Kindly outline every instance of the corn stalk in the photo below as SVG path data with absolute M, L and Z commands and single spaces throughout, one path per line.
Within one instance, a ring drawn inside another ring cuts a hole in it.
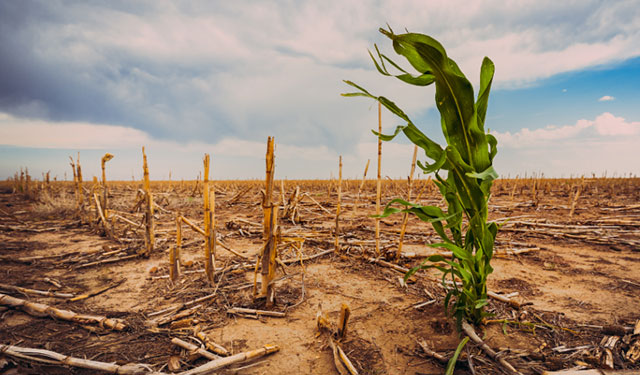
M 435 83 L 435 101 L 441 116 L 441 126 L 447 144 L 444 148 L 420 131 L 408 116 L 392 101 L 382 96 L 375 96 L 351 81 L 344 81 L 359 91 L 343 96 L 362 96 L 374 99 L 404 121 L 405 125 L 398 126 L 393 135 L 384 135 L 380 132 L 374 132 L 380 140 L 389 141 L 401 132 L 410 140 L 424 150 L 425 156 L 434 161 L 430 164 L 418 161 L 418 166 L 426 173 L 435 173 L 435 182 L 448 205 L 446 212 L 435 206 L 423 206 L 395 198 L 385 208 L 382 217 L 399 212 L 409 212 L 430 223 L 443 241 L 429 246 L 447 249 L 454 255 L 450 261 L 439 255 L 430 256 L 421 265 L 407 272 L 407 278 L 419 269 L 436 268 L 443 272 L 442 281 L 448 291 L 444 306 L 448 310 L 453 300 L 451 312 L 457 319 L 459 328 L 463 320 L 470 320 L 478 324 L 485 315 L 483 308 L 487 303 L 487 277 L 493 270 L 490 264 L 498 225 L 487 222 L 487 208 L 492 182 L 498 176 L 491 164 L 496 153 L 497 141 L 492 135 L 485 133 L 484 125 L 494 68 L 492 61 L 485 57 L 482 63 L 478 98 L 474 100 L 473 87 L 453 60 L 449 58 L 441 44 L 431 37 L 422 34 L 410 33 L 397 35 L 391 30 L 380 29 L 381 33 L 391 39 L 395 52 L 404 57 L 418 71 L 418 75 L 410 74 L 376 48 L 377 59 L 369 52 L 378 71 L 385 76 L 395 76 L 387 71 L 387 63 L 400 71 L 395 77 L 406 83 L 419 86 L 425 86 Z M 447 277 L 461 283 L 445 283 Z M 404 209 L 392 207 L 393 203 L 403 205 Z M 467 220 L 463 226 L 463 216 Z
M 148 167 L 147 158 L 144 147 L 142 147 L 143 161 L 143 173 L 145 197 L 145 236 L 145 248 L 142 254 L 146 257 L 149 258 L 155 246 L 154 225 L 153 197 L 151 193 L 150 186 L 149 170 Z
M 339 159 L 339 178 L 338 185 L 337 189 L 338 199 L 336 207 L 335 222 L 335 243 L 334 245 L 336 253 L 340 251 L 339 235 L 340 235 L 339 219 L 341 212 L 341 208 L 342 186 L 342 157 L 340 154 Z
M 272 203 L 272 196 L 274 184 L 274 138 L 268 137 L 266 157 L 266 168 L 265 189 L 263 192 L 263 197 L 262 205 L 264 218 L 263 225 L 263 235 L 264 245 L 261 255 L 261 297 L 266 297 L 267 301 L 267 307 L 273 305 L 275 297 L 275 290 L 272 282 L 275 277 L 278 236 L 278 226 L 277 222 L 278 212 L 278 207 Z
M 107 205 L 108 205 L 107 201 L 108 197 L 108 189 L 106 181 L 106 171 L 105 173 L 106 166 L 106 162 L 110 161 L 113 157 L 115 156 L 107 152 L 101 159 L 102 181 L 102 187 L 103 191 L 101 204 L 105 217 L 108 218 L 108 210 Z
M 214 285 L 214 275 L 215 263 L 214 259 L 215 255 L 215 232 L 214 225 L 215 195 L 213 189 L 210 188 L 209 179 L 210 155 L 206 153 L 203 160 L 204 164 L 203 194 L 205 237 L 205 272 L 210 284 Z

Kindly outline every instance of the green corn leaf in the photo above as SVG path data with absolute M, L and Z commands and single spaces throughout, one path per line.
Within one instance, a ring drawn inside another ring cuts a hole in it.
M 495 70 L 495 67 L 492 61 L 487 57 L 485 57 L 482 62 L 480 80 L 480 86 L 477 100 L 475 106 L 478 118 L 478 124 L 481 130 L 484 134 L 484 125 L 488 103 L 489 95 Z
M 385 218 L 392 214 L 399 213 L 406 211 L 405 209 L 395 208 L 397 207 L 391 207 L 387 206 L 380 215 L 369 215 L 369 217 L 376 218 Z
M 397 43 L 402 47 L 400 52 L 413 65 L 422 65 L 430 67 L 436 79 L 436 104 L 440 112 L 446 128 L 446 134 L 451 144 L 458 150 L 465 162 L 474 165 L 472 149 L 476 146 L 474 140 L 470 138 L 470 128 L 475 121 L 475 110 L 472 84 L 463 76 L 459 75 L 459 69 L 454 69 L 441 45 L 432 38 L 418 34 L 386 35 L 394 41 L 394 47 Z
M 427 86 L 433 83 L 434 79 L 433 75 L 429 74 L 425 74 L 418 76 L 413 76 L 409 74 L 402 74 L 400 75 L 396 75 L 395 77 L 403 82 L 411 84 L 417 86 Z
M 465 336 L 461 341 L 455 351 L 454 354 L 448 362 L 447 367 L 445 373 L 445 375 L 453 375 L 456 363 L 460 354 L 462 350 L 469 340 L 469 336 Z
M 396 53 L 406 57 L 408 62 L 412 65 L 414 69 L 419 72 L 425 72 L 432 71 L 432 67 L 427 62 L 420 58 L 415 48 L 412 48 L 398 41 L 395 34 L 391 31 L 391 33 L 383 29 L 378 30 L 383 34 L 388 37 L 393 41 L 392 45 Z M 439 45 L 439 44 L 436 40 L 425 35 L 424 37 L 428 39 L 435 45 Z M 444 49 L 440 44 L 440 49 L 444 52 Z M 410 35 L 408 34 L 402 34 L 405 35 Z
M 468 284 L 473 282 L 473 275 L 467 270 L 463 267 L 458 264 L 458 267 L 456 267 L 458 271 L 460 277 L 463 281 L 463 282 Z
M 471 260 L 471 255 L 465 250 L 459 247 L 454 244 L 448 243 L 438 243 L 434 244 L 429 244 L 428 246 L 436 248 L 444 248 L 452 252 L 454 256 L 458 258 L 458 259 L 467 260 Z
M 486 138 L 490 147 L 490 152 L 489 156 L 491 162 L 494 158 L 497 153 L 497 139 L 492 135 L 487 133 Z
M 415 126 L 404 112 L 393 103 L 381 97 L 382 101 L 380 102 L 388 108 L 391 107 L 391 112 L 397 115 L 401 118 L 407 121 L 407 125 L 398 125 L 392 135 L 384 135 L 372 129 L 372 133 L 384 141 L 390 141 L 402 131 L 409 140 L 424 150 L 426 156 L 439 162 L 444 158 L 442 146 L 432 140 L 423 133 Z M 378 98 L 365 94 L 364 96 L 373 97 L 371 98 L 377 99 Z M 441 165 L 447 160 L 442 160 Z
M 445 152 L 441 152 L 439 157 L 436 161 L 436 162 L 430 165 L 425 163 L 424 166 L 418 159 L 417 163 L 420 168 L 425 172 L 423 173 L 432 173 L 437 171 L 440 169 L 447 169 L 449 168 L 445 167 L 446 159 L 446 154 Z
M 368 97 L 370 96 L 362 93 L 342 93 L 341 96 L 348 97 Z
M 342 81 L 349 85 L 356 88 L 357 89 L 365 96 L 367 96 L 374 99 L 378 99 L 376 97 L 370 94 L 367 90 L 363 88 L 351 81 L 347 80 L 344 80 Z M 343 92 L 342 96 L 346 96 L 355 95 L 354 93 L 349 94 L 349 93 L 346 94 L 344 93 Z
M 441 255 L 439 255 L 435 254 L 437 255 L 432 255 L 426 258 L 430 262 L 436 263 L 437 262 L 444 262 L 445 260 L 445 258 Z
M 404 73 L 409 73 L 406 71 L 385 55 L 380 53 L 376 45 L 376 50 L 378 54 L 381 59 L 381 61 L 385 60 L 393 66 L 400 71 Z M 425 72 L 422 74 L 430 74 L 430 72 Z
M 407 83 L 418 86 L 427 86 L 433 83 L 434 79 L 433 75 L 428 72 L 417 76 L 412 75 L 408 73 L 403 70 L 389 59 L 385 56 L 381 55 L 378 50 L 379 57 L 381 58 L 380 66 L 369 50 L 369 54 L 372 59 L 377 70 L 382 74 L 388 76 L 393 76 Z M 394 67 L 404 72 L 404 74 L 397 75 L 393 75 L 389 73 L 384 65 L 383 58 L 392 63 Z M 376 48 L 377 51 L 377 45 Z
M 410 121 L 406 128 L 403 129 L 403 132 L 410 141 L 424 150 L 426 156 L 432 159 L 437 161 L 441 159 L 443 151 L 442 147 L 437 143 L 432 140 L 428 137 L 422 132 Z
M 494 180 L 498 178 L 498 175 L 493 166 L 489 166 L 487 169 L 479 173 L 475 172 L 467 172 L 465 175 L 472 178 L 475 178 L 483 180 Z
M 419 265 L 410 269 L 405 275 L 404 278 L 405 282 L 407 280 L 414 274 L 418 271 L 423 269 L 436 268 L 442 271 L 444 269 L 436 265 L 431 264 L 427 264 L 428 262 L 435 263 L 442 262 L 446 259 L 440 255 L 434 255 L 428 257 Z M 448 272 L 445 268 L 444 270 Z
M 371 130 L 373 134 L 383 141 L 390 141 L 394 139 L 399 133 L 405 129 L 408 125 L 400 125 L 398 126 L 397 126 L 393 134 L 389 135 L 386 135 L 378 132 L 374 130 Z
M 397 213 L 411 212 L 424 218 L 424 222 L 436 222 L 446 220 L 454 216 L 456 214 L 446 215 L 438 206 L 422 206 L 408 202 L 402 199 L 397 198 L 390 201 L 385 207 L 382 214 L 378 215 L 371 215 L 371 217 L 378 218 L 383 218 L 389 216 L 390 214 Z M 394 204 L 400 204 L 409 208 L 401 209 L 391 207 Z
M 488 304 L 488 300 L 486 299 L 480 299 L 476 301 L 475 309 L 479 309 L 487 305 Z
M 424 262 L 419 266 L 417 266 L 412 268 L 405 274 L 404 279 L 405 282 L 413 275 L 418 271 L 425 268 L 423 268 Z

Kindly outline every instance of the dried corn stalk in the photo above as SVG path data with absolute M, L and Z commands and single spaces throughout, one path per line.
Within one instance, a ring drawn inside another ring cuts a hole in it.
M 94 193 L 94 200 L 98 217 L 101 222 L 102 222 L 105 233 L 108 237 L 111 237 L 111 232 L 103 210 L 98 197 L 97 193 Z
M 294 190 L 286 203 L 283 214 L 282 215 L 282 219 L 289 219 L 295 225 L 297 220 L 299 222 L 299 210 L 297 205 L 302 198 L 300 194 L 300 189 L 298 185 Z
M 102 316 L 79 314 L 72 311 L 58 309 L 44 304 L 27 301 L 0 293 L 0 305 L 7 306 L 20 309 L 31 315 L 40 317 L 49 316 L 55 319 L 59 319 L 76 322 L 82 324 L 98 324 L 102 327 L 105 327 L 114 330 L 121 331 L 127 328 L 127 324 L 123 320 L 114 318 L 109 318 Z
M 0 344 L 0 352 L 11 357 L 49 364 L 56 364 L 83 368 L 105 372 L 113 374 L 136 374 L 163 375 L 166 373 L 156 372 L 152 371 L 148 365 L 131 363 L 123 365 L 101 362 L 74 357 L 43 349 L 18 347 L 19 346 L 6 345 Z
M 213 285 L 214 281 L 214 277 L 215 263 L 214 259 L 215 253 L 215 235 L 214 224 L 215 196 L 214 191 L 210 189 L 209 180 L 209 176 L 210 158 L 209 154 L 205 154 L 204 161 L 203 199 L 204 207 L 205 255 L 205 272 L 210 283 Z
M 169 265 L 170 263 L 169 269 L 170 281 L 175 282 L 178 278 L 180 274 L 179 261 L 178 263 L 177 251 L 178 253 L 177 247 L 175 247 L 171 246 L 169 250 Z
M 102 184 L 103 194 L 101 204 L 105 217 L 108 218 L 107 203 L 108 188 L 106 182 L 105 164 L 115 156 L 109 153 L 107 153 L 101 158 L 102 180 Z
M 257 349 L 214 360 L 195 368 L 185 372 L 181 372 L 180 375 L 195 375 L 210 374 L 217 370 L 231 365 L 237 363 L 254 359 L 279 351 L 279 347 L 276 345 L 265 345 L 261 348 Z
M 263 229 L 263 238 L 265 242 L 261 257 L 262 258 L 261 277 L 261 290 L 260 297 L 267 297 L 267 305 L 274 303 L 274 287 L 271 283 L 275 276 L 277 244 L 277 207 L 272 204 L 272 196 L 274 181 L 274 138 L 268 137 L 266 157 L 266 173 L 265 188 L 262 205 L 264 218 Z
M 569 218 L 572 218 L 574 214 L 577 202 L 578 199 L 581 193 L 581 190 L 583 186 L 584 182 L 584 177 L 583 175 L 581 181 L 579 185 L 577 185 L 576 190 L 571 203 L 569 215 Z
M 153 199 L 150 188 L 149 169 L 148 170 L 147 158 L 144 147 L 142 147 L 143 161 L 144 184 L 145 196 L 145 209 L 146 207 L 145 220 L 146 227 L 145 236 L 145 249 L 143 255 L 148 258 L 151 254 L 155 246 L 154 227 L 154 220 Z
M 358 210 L 357 209 L 359 205 L 360 197 L 360 195 L 366 181 L 366 177 L 370 163 L 370 159 L 367 160 L 367 161 L 363 175 L 363 177 L 359 186 L 355 205 L 354 209 Z
M 342 156 L 339 156 L 339 176 L 337 192 L 338 195 L 338 199 L 336 207 L 335 222 L 335 250 L 336 252 L 340 251 L 339 237 L 340 233 L 339 226 L 339 218 L 341 211 L 341 207 L 342 185 Z
M 79 159 L 79 152 L 78 152 L 76 165 L 77 173 L 77 190 L 79 193 L 78 198 L 79 208 L 82 213 L 84 203 L 83 202 L 83 192 L 82 183 L 83 181 L 82 176 L 81 165 Z
M 349 319 L 350 315 L 350 310 L 348 306 L 344 303 L 342 303 L 339 317 L 338 326 L 338 336 L 341 340 L 342 339 L 346 336 L 348 319 Z
M 169 251 L 171 252 L 170 259 L 170 276 L 172 281 L 174 281 L 179 277 L 180 273 L 181 257 L 182 235 L 182 221 L 180 212 L 176 216 L 176 246 Z
M 378 137 L 378 148 L 377 171 L 376 198 L 376 209 L 375 230 L 375 251 L 376 257 L 379 257 L 381 252 L 380 247 L 380 217 L 381 212 L 380 208 L 381 194 L 381 164 L 382 144 L 382 140 Z M 378 128 L 378 133 L 381 134 L 382 133 L 381 120 L 381 105 L 382 104 L 378 103 L 378 117 L 379 121 Z
M 70 165 L 72 169 L 73 175 L 73 180 L 74 188 L 76 199 L 76 210 L 79 214 L 80 208 L 80 190 L 79 192 L 78 187 L 77 180 L 78 182 L 76 167 L 74 160 L 70 155 L 69 157 L 70 161 Z
M 414 145 L 414 151 L 411 164 L 410 173 L 408 177 L 408 184 L 407 201 L 411 201 L 412 188 L 413 176 L 414 175 L 417 158 L 418 145 Z M 408 211 L 403 214 L 403 219 L 399 238 L 398 247 L 396 254 L 396 259 L 399 259 L 401 255 L 404 237 L 408 220 L 409 215 Z

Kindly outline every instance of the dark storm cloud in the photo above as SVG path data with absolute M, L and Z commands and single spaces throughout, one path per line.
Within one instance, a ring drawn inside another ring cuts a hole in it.
M 491 55 L 499 69 L 495 86 L 502 80 L 527 83 L 560 72 L 637 55 L 638 13 L 630 2 L 579 1 L 575 2 L 539 1 L 506 3 L 498 1 L 467 2 L 414 2 L 324 1 L 320 2 L 138 1 L 16 1 L 0 1 L 0 111 L 20 117 L 126 126 L 139 129 L 156 138 L 215 143 L 229 137 L 257 141 L 276 134 L 280 141 L 302 146 L 323 145 L 342 152 L 370 136 L 371 103 L 340 98 L 338 94 L 348 89 L 340 80 L 349 78 L 397 101 L 410 115 L 423 116 L 429 105 L 432 93 L 399 86 L 395 80 L 377 76 L 366 52 L 376 41 L 388 53 L 391 47 L 375 30 L 387 21 L 399 31 L 405 26 L 410 30 L 440 36 L 465 71 L 473 71 L 484 54 Z M 590 61 L 590 42 L 613 47 Z M 585 46 L 577 54 L 569 48 L 577 45 Z M 558 52 L 549 59 L 545 52 Z
M 52 1 L 36 2 L 0 2 L 0 110 L 17 116 L 44 118 L 56 121 L 77 121 L 125 125 L 141 129 L 159 137 L 190 138 L 189 132 L 208 124 L 213 126 L 202 128 L 199 135 L 207 134 L 209 128 L 216 128 L 217 134 L 225 133 L 225 126 L 215 126 L 216 121 L 223 122 L 225 117 L 210 107 L 192 109 L 202 93 L 189 85 L 190 81 L 213 73 L 221 68 L 214 63 L 205 64 L 201 61 L 188 61 L 181 58 L 160 60 L 122 44 L 90 39 L 91 26 L 85 16 L 113 15 L 110 9 Z M 119 8 L 115 14 L 130 13 L 144 16 L 144 11 L 135 5 L 131 7 L 127 1 L 126 12 Z M 177 133 L 174 129 L 178 123 L 182 131 Z M 121 36 L 126 34 L 127 30 L 121 30 Z M 137 32 L 133 27 L 131 33 Z M 131 28 L 130 24 L 123 27 Z

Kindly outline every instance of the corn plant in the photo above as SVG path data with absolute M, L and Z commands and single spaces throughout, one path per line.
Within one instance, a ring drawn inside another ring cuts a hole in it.
M 410 270 L 406 278 L 420 269 L 435 268 L 442 272 L 442 281 L 448 291 L 445 300 L 445 309 L 456 317 L 459 327 L 464 318 L 478 324 L 486 314 L 483 308 L 487 303 L 486 279 L 493 270 L 490 264 L 493 253 L 494 241 L 498 228 L 496 224 L 487 222 L 488 204 L 492 182 L 498 176 L 491 164 L 496 153 L 497 140 L 483 129 L 495 64 L 486 56 L 482 63 L 478 98 L 474 100 L 474 89 L 455 62 L 449 58 L 441 44 L 427 35 L 412 33 L 395 35 L 392 30 L 379 29 L 381 33 L 391 39 L 395 52 L 404 57 L 419 74 L 411 74 L 380 52 L 376 45 L 377 59 L 369 52 L 378 71 L 385 76 L 393 76 L 410 85 L 425 86 L 435 83 L 435 101 L 441 116 L 441 127 L 447 144 L 444 148 L 420 131 L 406 114 L 392 101 L 382 96 L 375 96 L 351 81 L 344 81 L 359 91 L 342 96 L 363 96 L 376 100 L 406 123 L 398 126 L 392 135 L 384 135 L 373 131 L 381 140 L 390 141 L 401 132 L 411 141 L 424 150 L 426 157 L 432 160 L 431 164 L 418 162 L 419 167 L 426 173 L 435 173 L 435 182 L 447 203 L 447 211 L 435 206 L 423 206 L 398 199 L 391 200 L 381 216 L 385 217 L 393 213 L 406 212 L 414 214 L 425 222 L 430 222 L 442 241 L 428 246 L 447 249 L 453 253 L 452 259 L 448 260 L 440 255 L 429 256 L 421 265 Z M 394 76 L 387 70 L 387 64 L 392 66 L 401 73 Z M 392 207 L 395 203 L 401 205 L 404 209 Z

